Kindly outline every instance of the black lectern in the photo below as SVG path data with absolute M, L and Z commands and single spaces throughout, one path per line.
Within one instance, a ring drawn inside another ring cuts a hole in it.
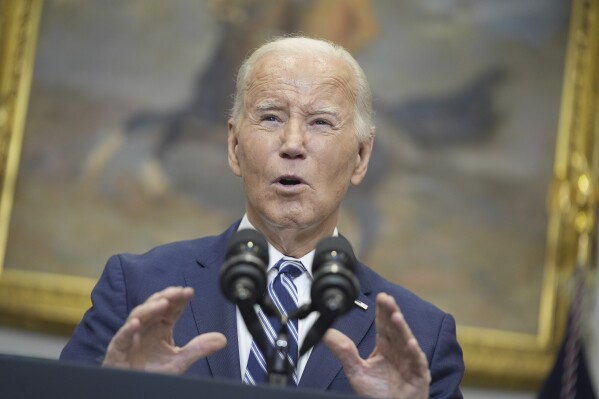
M 163 399 L 201 399 L 205 398 L 250 399 L 254 398 L 267 399 L 347 399 L 353 396 L 333 394 L 301 389 L 283 389 L 266 386 L 247 386 L 240 383 L 182 376 L 174 376 L 78 365 L 49 360 L 5 355 L 0 355 L 0 398 L 13 399 L 53 398 L 68 399 L 115 399 L 126 398 Z

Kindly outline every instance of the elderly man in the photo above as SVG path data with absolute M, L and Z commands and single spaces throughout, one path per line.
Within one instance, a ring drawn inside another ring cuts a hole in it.
M 308 302 L 312 261 L 317 243 L 323 238 L 337 234 L 336 226 L 341 202 L 350 185 L 359 185 L 366 173 L 374 139 L 369 85 L 361 68 L 344 49 L 324 41 L 297 37 L 279 39 L 262 46 L 245 61 L 238 74 L 236 98 L 228 125 L 228 162 L 234 174 L 241 177 L 246 197 L 246 213 L 243 219 L 218 236 L 161 246 L 143 255 L 120 255 L 112 257 L 92 294 L 93 306 L 86 314 L 62 353 L 61 359 L 95 362 L 108 366 L 236 379 L 250 384 L 259 380 L 253 368 L 260 364 L 260 357 L 236 307 L 225 299 L 219 289 L 219 272 L 224 259 L 226 242 L 238 229 L 253 228 L 263 233 L 269 243 L 269 281 L 276 280 L 282 272 L 280 259 L 298 266 L 299 273 L 291 279 L 300 303 Z M 327 331 L 323 342 L 299 358 L 295 375 L 297 386 L 356 393 L 379 398 L 461 398 L 459 386 L 464 370 L 461 350 L 457 342 L 453 318 L 404 289 L 386 281 L 364 265 L 359 264 L 356 273 L 360 286 L 358 298 L 364 306 L 354 307 Z M 298 338 L 300 346 L 314 320 L 314 316 L 298 322 Z

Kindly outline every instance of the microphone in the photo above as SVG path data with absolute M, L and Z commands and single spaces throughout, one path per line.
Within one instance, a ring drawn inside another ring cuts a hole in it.
M 262 301 L 266 289 L 267 279 L 266 272 L 269 260 L 268 245 L 263 235 L 258 231 L 251 229 L 243 229 L 236 232 L 228 241 L 225 253 L 225 261 L 220 272 L 220 285 L 222 293 L 232 302 L 237 305 L 248 329 L 262 352 L 266 354 L 266 338 L 257 315 L 253 306 Z
M 300 357 L 304 354 L 321 339 L 325 332 L 334 322 L 336 318 L 348 312 L 351 308 L 354 301 L 357 297 L 359 289 L 359 283 L 355 275 L 356 261 L 351 245 L 344 237 L 328 237 L 320 241 L 316 248 L 312 269 L 314 280 L 311 287 L 311 309 L 321 312 L 319 317 L 306 336 L 299 353 Z

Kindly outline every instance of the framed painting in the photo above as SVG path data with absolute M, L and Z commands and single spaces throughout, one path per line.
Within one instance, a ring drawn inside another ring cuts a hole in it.
M 3 0 L 0 13 L 0 322 L 68 333 L 89 305 L 89 294 L 109 255 L 120 252 L 142 253 L 161 243 L 219 233 L 243 214 L 243 193 L 239 181 L 229 172 L 226 157 L 226 120 L 237 67 L 251 49 L 273 36 L 298 32 L 339 42 L 357 57 L 373 88 L 377 129 L 374 152 L 365 182 L 349 192 L 342 208 L 339 229 L 350 239 L 359 258 L 388 279 L 406 287 L 455 316 L 467 366 L 466 383 L 507 387 L 536 387 L 548 370 L 564 331 L 573 271 L 577 265 L 591 273 L 595 232 L 599 72 L 599 2 L 590 0 L 497 2 L 367 1 L 263 1 L 251 0 L 100 1 Z

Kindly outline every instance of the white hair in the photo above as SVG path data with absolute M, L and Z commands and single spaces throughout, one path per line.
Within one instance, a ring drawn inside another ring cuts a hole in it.
M 237 75 L 234 101 L 230 116 L 234 119 L 235 123 L 239 124 L 243 110 L 245 94 L 252 68 L 259 59 L 270 52 L 314 53 L 318 52 L 329 56 L 336 57 L 347 64 L 353 73 L 356 93 L 355 104 L 355 124 L 356 134 L 360 142 L 368 141 L 374 130 L 371 90 L 363 70 L 349 52 L 339 45 L 327 41 L 303 37 L 281 37 L 266 43 L 255 50 L 242 64 Z

